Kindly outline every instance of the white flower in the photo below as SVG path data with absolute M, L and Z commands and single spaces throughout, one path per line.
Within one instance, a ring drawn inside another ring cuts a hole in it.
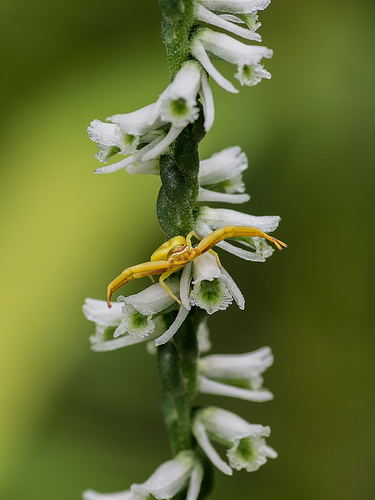
M 270 400 L 274 397 L 269 391 L 262 388 L 263 378 L 261 375 L 273 362 L 273 357 L 269 347 L 265 347 L 256 351 L 244 354 L 230 355 L 214 355 L 203 357 L 198 360 L 198 386 L 200 391 L 205 393 L 235 397 L 256 402 L 261 402 Z
M 248 29 L 238 26 L 238 23 L 244 23 L 241 19 L 235 16 L 224 16 L 216 14 L 213 9 L 211 10 L 203 5 L 205 1 L 198 0 L 195 5 L 195 15 L 196 19 L 205 23 L 213 25 L 249 40 L 256 41 L 261 41 L 261 36 L 254 32 L 259 26 L 257 24 L 253 23 L 248 26 Z
M 232 475 L 232 469 L 240 470 L 244 468 L 249 472 L 256 470 L 267 461 L 267 458 L 276 458 L 277 454 L 273 449 L 266 445 L 264 437 L 270 436 L 270 428 L 257 425 L 250 424 L 235 414 L 215 407 L 207 407 L 196 412 L 193 422 L 193 433 L 199 444 L 213 464 L 225 474 Z M 223 460 L 213 446 L 211 440 L 215 441 L 222 444 L 227 447 L 227 455 L 229 464 Z
M 209 53 L 213 57 L 224 60 L 237 66 L 237 72 L 234 76 L 240 81 L 241 85 L 253 86 L 260 82 L 262 78 L 271 78 L 270 73 L 266 71 L 260 63 L 262 58 L 270 58 L 273 54 L 272 50 L 261 46 L 247 45 L 240 42 L 225 34 L 215 32 L 209 29 L 200 29 L 191 42 L 190 50 L 194 57 L 200 62 L 207 72 L 221 87 L 230 92 L 235 93 L 239 92 L 214 66 L 210 60 Z
M 227 209 L 215 209 L 208 207 L 201 207 L 195 223 L 194 229 L 199 237 L 203 238 L 215 230 L 227 225 L 234 225 L 255 227 L 267 233 L 275 230 L 278 226 L 280 219 L 278 216 L 253 216 L 236 211 Z M 274 252 L 273 248 L 265 242 L 263 238 L 254 237 L 252 238 L 241 238 L 238 242 L 246 247 L 255 249 L 255 252 L 239 248 L 228 242 L 222 241 L 216 245 L 221 248 L 246 260 L 262 262 Z
M 199 0 L 199 2 L 207 8 L 213 11 L 222 12 L 233 14 L 243 14 L 252 13 L 257 11 L 266 9 L 270 3 L 271 0 Z
M 108 351 L 131 345 L 156 338 L 155 345 L 160 345 L 165 343 L 176 333 L 189 312 L 184 306 L 180 306 L 177 316 L 171 326 L 167 328 L 162 313 L 175 309 L 179 304 L 157 283 L 136 294 L 126 297 L 120 296 L 117 303 L 112 303 L 110 310 L 104 301 L 92 299 L 87 299 L 83 307 L 83 312 L 88 319 L 96 323 L 96 333 L 90 337 L 91 347 L 94 351 Z M 166 281 L 168 285 L 175 294 L 178 290 L 179 284 L 178 279 L 173 277 Z
M 199 493 L 203 476 L 203 468 L 200 461 L 192 451 L 181 451 L 175 458 L 164 463 L 142 484 L 133 484 L 130 490 L 115 493 L 105 494 L 101 494 L 89 489 L 83 493 L 83 500 L 148 500 L 150 497 L 162 500 L 170 499 L 182 490 L 188 487 L 186 500 L 197 500 Z
M 235 300 L 240 309 L 244 309 L 245 305 L 244 297 L 232 278 L 224 269 L 219 267 L 215 257 L 209 253 L 204 253 L 192 262 L 186 265 L 182 273 L 181 280 L 181 300 L 186 309 L 190 309 L 193 306 L 197 306 L 205 310 L 209 315 L 220 310 L 224 310 Z M 192 277 L 194 277 L 193 286 L 190 291 L 190 284 Z
M 98 143 L 99 152 L 96 156 L 101 161 L 105 162 L 115 154 L 120 153 L 126 156 L 126 158 L 110 165 L 96 169 L 95 173 L 101 174 L 114 172 L 125 168 L 131 173 L 157 173 L 158 167 L 158 157 L 163 154 L 186 126 L 197 120 L 199 113 L 197 102 L 198 94 L 201 94 L 204 110 L 206 132 L 212 126 L 214 117 L 214 107 L 212 93 L 205 74 L 200 65 L 195 61 L 187 61 L 182 66 L 173 80 L 164 91 L 156 102 L 131 113 L 113 115 L 106 119 L 112 123 L 103 123 L 98 120 L 94 120 L 88 129 L 91 140 Z
M 218 202 L 241 203 L 246 202 L 250 199 L 249 195 L 244 193 L 245 188 L 242 178 L 242 172 L 247 169 L 248 165 L 246 154 L 241 151 L 240 147 L 236 146 L 226 148 L 220 152 L 214 154 L 208 159 L 200 161 L 199 180 L 200 187 L 198 201 L 213 201 Z M 219 187 L 225 190 L 223 194 L 219 192 L 204 188 L 201 186 L 214 187 Z M 244 194 L 233 194 L 235 193 L 242 193 Z
M 141 484 L 132 484 L 131 491 L 144 495 L 147 499 L 149 494 L 158 499 L 169 499 L 175 496 L 179 492 L 188 486 L 186 500 L 197 500 L 203 476 L 203 467 L 193 452 L 187 451 L 182 451 L 175 458 L 166 462 L 156 469 L 147 481 Z

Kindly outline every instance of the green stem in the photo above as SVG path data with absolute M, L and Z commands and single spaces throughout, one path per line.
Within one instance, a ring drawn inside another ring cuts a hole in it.
M 175 455 L 181 451 L 192 448 L 191 421 L 191 407 L 197 391 L 197 367 L 198 349 L 196 336 L 190 314 L 172 340 L 158 348 L 158 361 L 159 373 L 162 386 L 162 398 L 161 403 L 164 416 L 169 431 L 172 450 Z M 174 319 L 171 314 L 170 323 Z
M 190 30 L 194 22 L 194 0 L 158 0 L 162 14 L 162 35 L 166 48 L 168 61 L 172 79 L 173 79 L 183 63 L 188 59 L 189 47 L 189 36 Z

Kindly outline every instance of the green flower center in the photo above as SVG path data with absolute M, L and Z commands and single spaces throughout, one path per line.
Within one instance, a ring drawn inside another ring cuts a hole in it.
M 183 115 L 187 113 L 188 108 L 184 99 L 180 98 L 173 101 L 171 101 L 170 105 L 171 111 L 173 115 Z

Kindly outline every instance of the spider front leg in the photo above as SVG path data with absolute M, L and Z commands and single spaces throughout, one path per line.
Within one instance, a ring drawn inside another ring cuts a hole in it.
M 162 274 L 170 270 L 171 266 L 170 262 L 164 261 L 155 261 L 151 262 L 148 262 L 127 268 L 108 285 L 106 298 L 109 309 L 111 306 L 110 300 L 114 292 L 127 283 L 132 280 L 147 276 L 150 276 L 156 274 Z
M 276 247 L 280 250 L 282 250 L 282 247 L 288 247 L 285 243 L 271 236 L 257 228 L 245 226 L 235 226 L 231 225 L 229 226 L 225 226 L 211 233 L 202 239 L 197 247 L 197 253 L 200 254 L 210 250 L 214 246 L 218 243 L 229 237 L 261 237 L 275 244 Z

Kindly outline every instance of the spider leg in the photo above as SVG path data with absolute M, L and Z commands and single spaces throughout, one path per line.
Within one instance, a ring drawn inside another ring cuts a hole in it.
M 192 246 L 191 242 L 191 238 L 194 236 L 196 239 L 201 240 L 202 238 L 201 239 L 193 229 L 186 237 L 186 241 L 189 246 Z
M 211 233 L 202 239 L 196 248 L 197 252 L 199 255 L 209 250 L 218 243 L 225 239 L 225 238 L 238 236 L 255 237 L 262 237 L 275 244 L 275 245 L 280 251 L 283 247 L 287 247 L 287 245 L 281 241 L 265 233 L 257 228 L 246 226 L 235 226 L 231 225 L 229 226 L 225 226 Z
M 219 256 L 216 252 L 211 249 L 209 249 L 208 252 L 216 258 L 217 263 L 220 269 L 222 267 L 219 257 Z
M 180 304 L 181 304 L 181 300 L 174 294 L 166 284 L 164 281 L 167 278 L 173 273 L 177 271 L 183 267 L 184 266 L 179 266 L 173 268 L 168 271 L 165 272 L 160 276 L 159 281 L 160 284 L 169 295 L 176 301 Z
M 112 307 L 110 301 L 113 293 L 131 280 L 155 274 L 161 274 L 166 272 L 171 268 L 171 264 L 166 261 L 154 261 L 152 262 L 148 262 L 133 266 L 126 269 L 109 284 L 107 288 L 107 294 L 106 298 L 108 307 Z

